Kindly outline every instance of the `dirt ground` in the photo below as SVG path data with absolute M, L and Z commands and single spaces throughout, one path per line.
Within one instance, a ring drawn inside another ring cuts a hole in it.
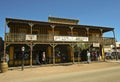
M 52 65 L 44 66 L 40 66 L 29 68 L 25 68 L 22 72 L 21 69 L 16 68 L 11 70 L 8 70 L 8 71 L 4 73 L 0 73 L 0 82 L 12 82 L 19 79 L 24 79 L 22 80 L 36 77 L 41 77 L 50 75 L 63 73 L 76 72 L 92 70 L 97 69 L 108 68 L 116 66 L 119 66 L 120 64 L 120 63 L 108 62 L 93 62 L 95 63 L 87 64 L 83 64 L 85 63 L 79 64 L 62 65 L 52 66 L 54 65 L 50 66 Z

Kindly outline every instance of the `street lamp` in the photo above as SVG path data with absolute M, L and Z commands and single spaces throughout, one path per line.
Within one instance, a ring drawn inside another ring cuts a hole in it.
M 24 69 L 24 55 L 25 47 L 24 46 L 21 48 L 22 52 L 22 72 Z

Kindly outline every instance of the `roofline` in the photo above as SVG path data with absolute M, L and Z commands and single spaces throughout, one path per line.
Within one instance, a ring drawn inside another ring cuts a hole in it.
M 64 18 L 57 17 L 49 16 L 48 19 L 51 18 L 56 19 L 67 20 L 79 22 L 80 21 L 76 19 L 72 19 Z
M 42 21 L 30 20 L 23 19 L 11 18 L 6 18 L 6 22 L 10 23 L 8 22 L 14 22 L 27 23 L 32 23 L 32 22 L 37 24 L 42 23 L 40 24 L 45 24 L 49 25 L 53 24 L 61 26 L 76 26 L 74 27 L 81 26 L 86 27 L 93 28 L 93 27 L 97 29 L 98 28 L 105 29 L 109 29 L 109 31 L 115 30 L 113 29 L 115 28 L 101 26 L 87 25 L 78 24 L 80 25 L 67 24 L 55 23 L 54 23 Z

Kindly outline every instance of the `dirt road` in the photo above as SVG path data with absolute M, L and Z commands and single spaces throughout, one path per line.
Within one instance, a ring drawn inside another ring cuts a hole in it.
M 62 74 L 66 74 L 70 73 L 81 72 L 89 71 L 100 70 L 106 68 L 119 67 L 120 65 L 120 63 L 114 63 L 112 62 L 113 63 L 104 62 L 94 63 L 96 62 L 89 64 L 78 64 L 58 66 L 45 66 L 33 68 L 27 68 L 23 70 L 25 71 L 21 71 L 21 69 L 9 70 L 8 72 L 4 73 L 0 73 L 0 82 L 9 82 L 7 81 L 12 82 L 22 82 L 20 81 L 24 82 L 27 81 L 31 79 L 31 80 L 33 79 L 35 80 L 36 78 L 47 77 L 52 76 L 50 75 L 54 76 Z M 39 82 L 41 82 L 40 80 Z

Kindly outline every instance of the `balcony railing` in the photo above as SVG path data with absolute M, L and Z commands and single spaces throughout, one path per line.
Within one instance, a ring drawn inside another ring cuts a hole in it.
M 13 33 L 15 34 L 11 33 L 7 33 L 5 39 L 6 37 L 6 41 L 9 42 L 18 42 L 29 41 L 31 41 L 26 39 L 26 35 L 30 35 L 31 34 L 27 34 L 15 33 L 17 34 Z M 41 34 L 39 35 L 35 35 L 37 36 L 37 40 L 33 40 L 36 41 L 53 41 L 53 37 L 51 35 Z
M 11 33 L 7 33 L 6 36 L 6 42 L 25 42 L 30 40 L 26 40 L 26 35 L 30 35 L 28 34 L 14 33 L 15 34 Z M 106 37 L 96 37 L 90 36 L 89 38 L 88 36 L 88 41 L 91 42 L 99 43 L 108 44 L 114 44 L 115 40 L 114 38 Z M 50 42 L 55 41 L 54 38 L 54 36 L 46 34 L 40 34 L 35 36 L 37 37 L 36 40 L 33 41 L 37 42 Z M 74 37 L 84 37 L 82 36 L 73 36 Z M 69 41 L 63 41 L 66 42 L 71 42 Z M 71 36 L 67 36 L 67 37 L 71 37 Z M 85 37 L 84 39 L 86 39 Z M 78 42 L 77 40 L 76 42 Z

